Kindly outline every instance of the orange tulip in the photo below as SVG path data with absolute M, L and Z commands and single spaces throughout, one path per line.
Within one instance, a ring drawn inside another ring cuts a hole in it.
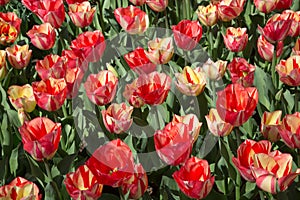
M 8 60 L 13 67 L 17 69 L 21 69 L 26 67 L 29 63 L 31 57 L 32 51 L 33 50 L 29 50 L 29 45 L 27 44 L 22 46 L 16 45 L 15 45 L 11 47 L 7 47 L 6 50 L 8 58 Z
M 271 141 L 271 142 L 275 142 L 279 140 L 280 138 L 279 129 L 281 125 L 281 119 L 282 111 L 280 110 L 272 112 L 264 112 L 264 113 L 262 117 L 260 128 L 261 132 L 265 138 Z
M 206 6 L 198 6 L 197 12 L 198 18 L 201 23 L 206 26 L 212 26 L 217 23 L 218 18 L 218 14 L 217 5 L 215 5 L 211 3 L 205 7 Z
M 90 25 L 93 20 L 94 15 L 96 10 L 96 7 L 91 8 L 91 6 L 89 2 L 87 1 L 85 1 L 81 3 L 69 4 L 69 15 L 72 21 L 75 25 L 75 26 L 80 27 L 82 28 Z
M 281 81 L 285 84 L 286 84 L 290 86 L 299 86 L 300 84 L 300 63 L 299 65 L 300 60 L 300 56 L 297 55 L 289 57 L 287 60 L 281 60 L 279 64 L 276 66 L 276 70 L 278 73 Z
M 227 27 L 226 33 L 227 34 L 223 35 L 224 41 L 226 48 L 233 52 L 239 52 L 244 50 L 248 42 L 248 38 L 247 29 L 245 28 L 239 28 L 229 27 L 228 29 Z
M 32 44 L 36 47 L 42 50 L 46 50 L 50 49 L 54 46 L 56 38 L 56 36 L 55 29 L 48 23 L 43 23 L 45 24 L 38 25 L 34 25 L 32 29 L 27 32 L 27 34 L 31 40 Z
M 0 21 L 0 44 L 6 46 L 11 44 L 14 43 L 18 36 L 18 32 L 16 28 L 8 23 L 6 22 Z
M 0 21 L 2 21 L 10 24 L 10 25 L 15 27 L 18 32 L 19 34 L 20 32 L 20 28 L 22 21 L 15 13 L 11 12 L 4 13 L 0 12 Z
M 221 137 L 226 136 L 230 134 L 233 128 L 233 126 L 229 123 L 227 123 L 221 119 L 216 109 L 212 108 L 211 108 L 208 115 L 205 116 L 209 130 L 212 134 L 218 137 Z

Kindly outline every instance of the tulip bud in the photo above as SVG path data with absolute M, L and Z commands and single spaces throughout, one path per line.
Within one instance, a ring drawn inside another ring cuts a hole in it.
M 205 116 L 207 123 L 207 125 L 211 133 L 217 137 L 221 137 L 226 136 L 230 134 L 233 128 L 233 126 L 229 123 L 227 123 L 221 119 L 216 109 L 212 108 L 211 108 L 208 115 Z
M 161 12 L 165 10 L 168 5 L 168 0 L 146 0 L 147 5 L 153 10 L 156 12 Z
M 0 81 L 4 79 L 7 73 L 6 58 L 6 51 L 2 50 L 0 50 Z

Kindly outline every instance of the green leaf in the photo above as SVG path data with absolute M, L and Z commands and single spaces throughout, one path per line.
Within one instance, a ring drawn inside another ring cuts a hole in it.
M 171 190 L 175 191 L 179 191 L 178 185 L 177 184 L 174 179 L 167 176 L 163 176 L 161 182 L 161 187 L 166 186 Z
M 9 160 L 10 172 L 15 176 L 16 176 L 16 172 L 18 168 L 18 153 L 20 145 L 19 145 L 14 149 L 13 149 Z
M 60 171 L 61 174 L 64 175 L 68 173 L 72 165 L 74 160 L 77 156 L 77 154 L 73 154 L 69 155 L 65 157 L 59 162 L 57 166 L 59 171 Z
M 117 196 L 112 194 L 107 193 L 103 193 L 99 199 L 97 200 L 109 200 L 107 199 L 112 200 L 119 200 L 121 199 Z
M 55 195 L 55 191 L 51 184 L 52 183 L 48 183 L 45 188 L 45 196 L 44 198 L 48 200 L 54 200 L 56 199 Z

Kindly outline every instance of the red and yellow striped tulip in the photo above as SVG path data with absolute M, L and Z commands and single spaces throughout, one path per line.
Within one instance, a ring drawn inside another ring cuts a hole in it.
M 156 12 L 161 12 L 165 10 L 168 5 L 168 0 L 146 0 L 147 5 L 153 10 Z
M 258 39 L 257 42 L 257 46 L 258 52 L 261 57 L 262 58 L 267 61 L 271 62 L 273 58 L 274 48 L 275 48 L 274 45 L 268 42 L 262 34 Z M 280 41 L 277 43 L 276 52 L 276 57 L 279 58 L 283 51 L 283 46 L 284 46 L 282 41 Z
M 81 3 L 79 3 L 69 4 L 69 11 L 68 13 L 72 21 L 75 25 L 75 26 L 83 28 L 84 27 L 88 26 L 92 23 L 93 19 L 96 9 L 96 7 L 91 7 L 89 1 L 85 1 Z
M 269 13 L 274 10 L 275 10 L 276 7 L 278 2 L 280 1 L 278 0 L 254 0 L 254 3 L 257 9 L 261 12 L 265 13 Z
M 226 29 L 226 33 L 227 34 L 223 35 L 224 41 L 226 48 L 233 52 L 239 52 L 244 50 L 248 42 L 248 38 L 247 29 L 245 28 L 238 28 L 230 27 Z
M 285 144 L 291 148 L 300 148 L 300 128 L 299 130 L 300 122 L 300 113 L 298 112 L 297 112 L 293 114 L 289 114 L 285 115 L 283 119 L 282 118 L 282 123 L 280 127 L 279 128 L 279 132 L 281 137 Z
M 201 23 L 206 26 L 212 26 L 217 23 L 218 17 L 218 12 L 217 5 L 210 3 L 212 4 L 210 4 L 206 6 L 198 6 L 197 12 L 198 18 Z
M 6 51 L 4 50 L 0 50 L 0 81 L 4 79 L 7 73 L 7 69 L 6 56 Z
M 215 62 L 214 62 L 210 59 L 208 59 L 203 65 L 202 69 L 206 76 L 207 77 L 211 80 L 219 80 L 224 76 L 227 66 L 227 61 L 219 60 L 218 60 Z
M 45 24 L 38 25 L 34 25 L 32 29 L 27 32 L 28 37 L 31 39 L 31 43 L 36 47 L 42 50 L 48 50 L 52 48 L 53 47 L 55 43 L 56 37 L 55 29 L 52 27 L 50 23 L 43 23 Z
M 0 21 L 2 21 L 10 24 L 11 25 L 15 27 L 18 32 L 19 34 L 20 32 L 20 28 L 22 21 L 15 13 L 11 12 L 4 13 L 0 12 Z
M 222 137 L 226 136 L 230 134 L 233 128 L 233 126 L 229 123 L 227 123 L 221 119 L 216 109 L 212 108 L 211 108 L 208 115 L 205 116 L 207 122 L 207 126 L 208 126 L 210 132 L 217 137 Z
M 57 55 L 50 54 L 46 56 L 45 56 L 43 60 L 38 60 L 36 63 L 35 69 L 42 80 L 46 80 L 50 78 L 51 77 L 57 79 L 64 78 L 66 73 L 66 64 L 65 66 L 66 61 L 64 58 Z
M 272 112 L 264 112 L 263 116 L 262 117 L 260 128 L 261 132 L 265 138 L 272 142 L 275 142 L 279 140 L 280 138 L 279 129 L 281 125 L 281 119 L 282 111 L 280 110 Z
M 141 6 L 147 1 L 145 0 L 129 0 L 130 2 L 136 6 Z
M 239 16 L 242 12 L 245 4 L 246 2 L 246 0 L 222 0 L 218 5 L 218 16 L 221 20 L 226 22 L 230 21 L 235 18 Z
M 17 45 L 15 45 L 11 47 L 7 47 L 6 49 L 8 60 L 13 67 L 17 69 L 21 69 L 27 67 L 31 58 L 32 50 L 29 50 L 29 45 L 27 44 L 20 46 L 16 44 Z
M 6 22 L 0 21 L 0 44 L 4 46 L 10 45 L 10 44 L 14 43 L 18 36 L 18 32 L 16 28 L 8 23 Z
M 148 57 L 151 62 L 158 65 L 159 64 L 164 64 L 168 63 L 171 59 L 173 55 L 174 51 L 173 41 L 171 37 L 166 37 L 168 38 L 157 38 L 154 40 L 148 42 L 148 50 L 149 51 L 145 52 L 147 57 Z
M 300 84 L 300 55 L 295 55 L 290 57 L 286 60 L 281 60 L 279 64 L 276 67 L 276 71 L 278 72 L 280 79 L 283 83 L 288 85 L 291 86 L 299 86 Z
M 129 104 L 136 108 L 139 108 L 146 104 L 145 103 L 136 93 L 137 89 L 137 80 L 139 79 L 135 79 L 131 84 L 127 84 L 125 87 L 123 94 L 124 98 L 129 102 Z

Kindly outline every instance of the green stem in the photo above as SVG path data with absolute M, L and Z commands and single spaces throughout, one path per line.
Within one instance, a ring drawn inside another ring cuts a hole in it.
M 293 98 L 295 98 L 294 102 L 295 100 L 294 104 L 295 110 L 293 111 L 298 112 L 298 108 L 299 94 L 298 88 L 299 87 L 295 86 L 295 97 Z
M 45 159 L 44 158 L 44 163 L 47 175 L 47 176 L 50 180 L 50 182 L 52 186 L 57 194 L 57 197 L 60 199 L 58 200 L 62 200 L 62 196 L 61 195 L 58 187 L 55 181 L 53 181 L 52 175 L 50 169 L 48 161 Z
M 235 196 L 236 198 L 234 199 L 239 200 L 240 198 L 240 192 L 241 182 L 241 178 L 240 173 L 237 173 L 235 188 Z M 239 147 L 241 143 L 240 132 L 239 128 L 237 126 L 235 133 L 236 133 L 237 144 Z
M 263 191 L 259 190 L 259 195 L 261 200 L 264 200 L 266 198 L 264 196 Z
M 66 107 L 65 103 L 64 105 L 63 103 L 62 108 L 63 114 L 66 119 L 68 117 L 68 113 Z
M 212 91 L 213 101 L 214 106 L 213 104 L 214 108 L 216 105 L 216 97 L 217 99 L 216 95 L 216 91 L 215 82 L 214 81 L 210 81 Z
M 271 70 L 272 79 L 274 87 L 277 88 L 278 84 L 277 81 L 277 77 L 275 71 L 275 69 L 277 62 L 276 49 L 275 49 L 274 49 L 272 61 Z M 276 48 L 277 44 L 275 42 L 274 47 L 275 48 Z
M 207 32 L 207 34 L 209 46 L 208 51 L 209 49 L 209 56 L 214 59 L 213 54 L 213 36 L 211 27 L 209 25 Z
M 168 18 L 167 11 L 167 7 L 164 11 L 165 19 L 165 23 L 166 29 L 169 29 Z

